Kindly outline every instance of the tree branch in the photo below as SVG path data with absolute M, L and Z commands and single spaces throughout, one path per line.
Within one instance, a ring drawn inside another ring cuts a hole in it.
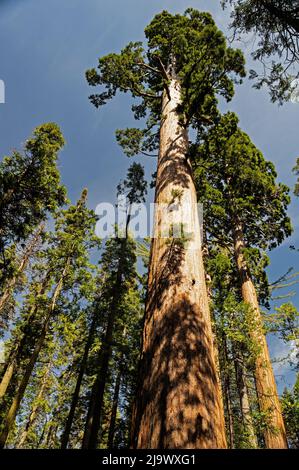
M 136 66 L 137 65 L 141 67 L 145 68 L 155 73 L 162 74 L 162 71 L 151 66 L 150 65 L 143 62 L 136 62 Z
M 168 83 L 170 79 L 163 63 L 161 60 L 161 58 L 156 54 L 154 54 L 154 57 L 158 60 L 160 68 L 162 75 L 166 82 L 164 85 L 169 101 L 171 100 L 171 98 L 169 88 L 167 84 L 167 81 Z

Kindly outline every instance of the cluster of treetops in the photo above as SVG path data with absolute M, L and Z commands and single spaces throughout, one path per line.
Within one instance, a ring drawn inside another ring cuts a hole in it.
M 98 68 L 86 72 L 89 85 L 103 88 L 89 98 L 95 106 L 102 106 L 119 91 L 130 93 L 137 102 L 132 107 L 136 119 L 141 119 L 143 127 L 117 131 L 117 139 L 128 156 L 159 152 L 157 171 L 152 182 L 156 189 L 156 202 L 183 202 L 193 197 L 204 204 L 204 225 L 200 232 L 193 212 L 194 233 L 184 239 L 135 240 L 130 236 L 131 204 L 146 201 L 147 187 L 143 165 L 134 162 L 117 188 L 117 194 L 126 195 L 126 227 L 115 227 L 115 236 L 102 241 L 95 235 L 96 214 L 88 208 L 86 188 L 74 206 L 68 199 L 57 165 L 64 138 L 57 124 L 47 123 L 37 127 L 21 151 L 15 151 L 0 163 L 0 325 L 4 352 L 0 370 L 0 446 L 11 448 L 262 448 L 299 447 L 299 382 L 279 398 L 265 336 L 271 334 L 293 347 L 298 346 L 298 311 L 289 301 L 272 310 L 274 290 L 296 282 L 296 274 L 288 273 L 270 285 L 267 278 L 268 254 L 293 232 L 287 210 L 290 199 L 288 187 L 278 182 L 274 167 L 239 126 L 238 117 L 232 112 L 220 114 L 217 96 L 231 101 L 235 84 L 245 76 L 244 58 L 240 50 L 230 48 L 209 14 L 190 9 L 182 15 L 173 15 L 165 11 L 155 16 L 145 30 L 146 43 L 129 43 L 119 54 L 113 53 L 99 59 Z M 167 216 L 156 213 L 155 224 L 167 226 Z M 138 273 L 136 265 L 139 256 L 145 267 Z M 188 128 L 192 128 L 193 141 L 188 136 Z

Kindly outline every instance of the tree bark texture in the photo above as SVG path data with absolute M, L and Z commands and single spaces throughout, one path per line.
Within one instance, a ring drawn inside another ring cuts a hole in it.
M 181 98 L 181 90 L 179 80 L 173 76 L 168 87 L 169 93 L 164 92 L 162 103 L 162 116 L 160 132 L 160 149 L 158 163 L 155 201 L 156 205 L 154 225 L 154 236 L 152 242 L 141 363 L 141 380 L 133 415 L 133 446 L 139 448 L 226 448 L 225 429 L 213 347 L 213 339 L 203 263 L 199 221 L 197 209 L 197 199 L 190 165 L 186 157 L 188 149 L 188 134 L 186 128 L 182 125 L 177 111 Z M 183 221 L 184 239 L 177 239 L 167 235 L 181 226 Z

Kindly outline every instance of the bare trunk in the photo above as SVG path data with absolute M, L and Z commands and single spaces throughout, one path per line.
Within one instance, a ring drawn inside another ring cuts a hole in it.
M 255 313 L 256 326 L 251 330 L 251 336 L 260 349 L 256 359 L 255 368 L 255 377 L 259 406 L 261 411 L 266 414 L 269 414 L 270 422 L 264 433 L 265 444 L 267 448 L 288 448 L 287 444 L 285 428 L 279 399 L 269 353 L 267 343 L 263 329 L 263 322 L 260 311 L 256 291 L 243 253 L 245 245 L 242 226 L 239 221 L 236 221 L 234 232 L 234 244 L 235 256 L 241 284 L 241 289 L 243 301 L 250 305 L 253 309 Z
M 222 409 L 213 348 L 213 339 L 201 249 L 200 229 L 197 208 L 197 199 L 190 166 L 186 156 L 188 149 L 188 133 L 179 121 L 177 110 L 180 100 L 181 91 L 179 80 L 173 76 L 169 85 L 170 100 L 164 91 L 160 137 L 160 148 L 157 173 L 155 225 L 151 253 L 141 364 L 141 381 L 133 416 L 133 424 L 134 448 L 226 448 L 224 419 Z M 177 239 L 168 234 L 181 226 L 183 216 L 185 238 Z

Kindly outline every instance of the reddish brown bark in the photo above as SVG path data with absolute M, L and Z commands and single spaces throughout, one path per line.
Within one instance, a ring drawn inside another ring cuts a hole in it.
M 143 346 L 141 364 L 141 382 L 133 415 L 133 426 L 134 446 L 138 448 L 226 448 L 224 421 L 213 348 L 213 339 L 202 257 L 196 193 L 189 164 L 186 157 L 188 146 L 188 131 L 180 124 L 177 109 L 180 102 L 180 84 L 176 78 L 172 78 L 169 87 L 169 95 L 164 91 L 156 190 L 156 204 L 154 236 L 152 241 L 147 300 L 143 338 Z M 172 227 L 180 223 L 182 212 L 187 225 L 184 229 L 185 234 L 190 232 L 190 238 L 186 243 L 166 237 Z
M 251 337 L 260 349 L 255 362 L 255 377 L 259 406 L 261 411 L 269 415 L 270 421 L 269 425 L 264 433 L 264 439 L 267 448 L 288 448 L 287 444 L 285 428 L 275 380 L 265 335 L 263 331 L 263 323 L 256 292 L 244 255 L 244 250 L 245 246 L 242 223 L 236 221 L 234 232 L 234 246 L 236 262 L 241 284 L 242 299 L 252 307 L 255 313 L 255 320 L 256 324 L 251 333 Z

